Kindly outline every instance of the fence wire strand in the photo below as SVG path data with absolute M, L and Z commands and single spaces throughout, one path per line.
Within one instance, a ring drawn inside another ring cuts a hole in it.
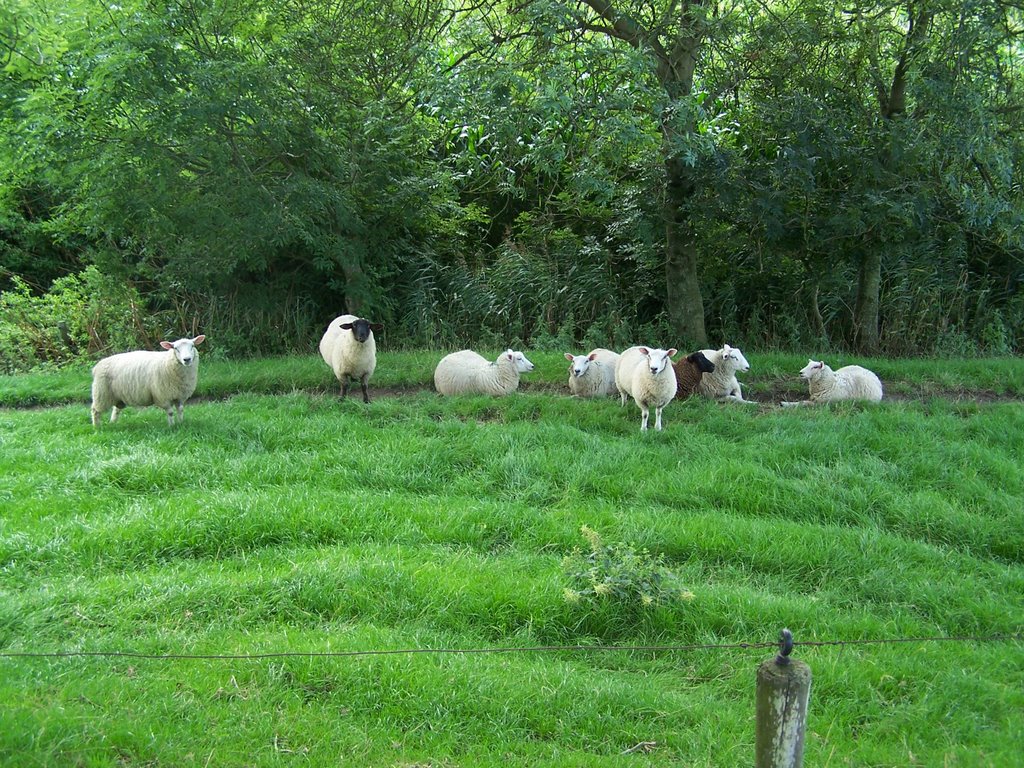
M 477 655 L 527 653 L 588 652 L 672 653 L 710 650 L 732 650 L 777 649 L 780 643 L 766 641 L 711 644 L 659 645 L 571 645 L 511 646 L 484 648 L 418 648 L 335 651 L 296 651 L 235 654 L 148 653 L 125 651 L 58 651 L 42 652 L 0 651 L 0 658 L 27 658 L 31 659 L 89 657 L 119 658 L 180 661 L 195 660 L 235 660 L 240 661 L 291 658 L 340 658 L 409 655 Z M 864 639 L 793 641 L 794 648 L 873 646 L 895 644 L 949 642 L 962 643 L 1019 642 L 1024 640 L 1024 633 L 977 636 L 932 636 Z

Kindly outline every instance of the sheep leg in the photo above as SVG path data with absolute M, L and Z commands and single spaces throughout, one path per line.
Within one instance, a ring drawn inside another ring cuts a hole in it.
M 116 421 L 118 417 L 120 411 L 118 406 L 114 405 L 111 412 L 110 421 L 112 423 Z
M 100 426 L 101 414 L 97 408 L 94 405 L 91 409 L 91 420 L 93 427 L 97 428 Z
M 341 399 L 345 399 L 348 393 L 350 385 L 350 380 L 346 377 L 341 386 L 341 393 L 340 395 Z
M 183 402 L 179 400 L 176 404 L 177 420 L 179 424 L 183 422 Z
M 730 394 L 719 398 L 717 400 L 722 403 L 729 402 L 743 403 L 746 404 L 754 402 L 752 401 L 744 400 L 741 396 L 734 394 Z
M 368 381 L 368 375 L 364 375 L 360 380 L 361 391 L 362 391 L 364 403 L 369 404 L 370 400 L 368 393 L 367 383 Z
M 662 430 L 662 413 L 663 407 L 656 407 L 656 415 L 655 428 L 658 432 Z
M 641 431 L 648 431 L 649 409 L 646 405 L 642 404 L 640 405 L 642 413 Z
M 169 403 L 166 408 L 166 412 L 168 420 L 168 426 L 173 427 L 175 423 L 174 418 L 174 403 Z
M 620 390 L 619 393 L 621 401 L 620 403 L 620 407 L 625 407 L 628 397 L 626 392 Z

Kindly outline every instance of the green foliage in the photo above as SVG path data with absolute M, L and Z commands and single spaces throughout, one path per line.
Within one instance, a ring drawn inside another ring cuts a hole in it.
M 0 372 L 7 374 L 31 370 L 40 366 L 54 366 L 91 361 L 105 354 L 151 345 L 161 337 L 154 317 L 147 312 L 144 302 L 135 287 L 106 277 L 94 267 L 88 267 L 82 272 L 55 280 L 48 292 L 40 296 L 34 295 L 25 282 L 17 276 L 12 277 L 13 288 L 0 294 Z
M 605 544 L 595 530 L 584 525 L 580 530 L 588 545 L 586 551 L 576 548 L 561 561 L 570 585 L 564 591 L 565 600 L 571 604 L 591 607 L 610 603 L 616 604 L 633 614 L 659 606 L 674 606 L 693 599 L 693 593 L 683 587 L 678 577 L 666 566 L 663 555 L 653 555 L 645 549 L 637 550 L 625 543 Z
M 87 5 L 16 0 L 0 12 L 0 288 L 13 290 L 15 274 L 38 295 L 55 280 L 94 265 L 111 280 L 132 283 L 154 315 L 221 339 L 219 355 L 308 350 L 329 318 L 348 310 L 386 322 L 394 345 L 614 345 L 671 340 L 666 279 L 666 159 L 686 168 L 685 210 L 710 337 L 753 348 L 844 350 L 858 341 L 859 277 L 866 254 L 879 254 L 879 351 L 893 355 L 1018 353 L 1024 346 L 1024 149 L 1016 8 L 988 0 L 965 6 L 900 6 L 876 1 L 847 9 L 816 0 L 778 11 L 748 1 L 715 9 L 700 3 L 677 15 L 663 2 L 615 3 L 623 26 L 610 37 L 592 5 L 558 1 L 476 4 L 457 13 L 436 0 L 347 2 L 127 0 L 99 15 Z M 692 85 L 667 89 L 650 47 L 619 39 L 633 21 L 651 30 L 666 52 L 693 31 L 702 41 Z M 905 50 L 904 110 L 889 113 L 893 81 Z

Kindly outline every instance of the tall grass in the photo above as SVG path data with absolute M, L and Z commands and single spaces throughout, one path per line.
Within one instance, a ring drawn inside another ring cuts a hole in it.
M 1024 412 L 1016 402 L 986 404 L 931 398 L 794 411 L 692 401 L 668 406 L 665 432 L 640 435 L 637 408 L 570 399 L 547 389 L 565 373 L 557 355 L 542 355 L 531 390 L 503 400 L 440 397 L 417 388 L 372 402 L 337 402 L 328 374 L 303 358 L 204 367 L 202 384 L 248 393 L 190 404 L 183 427 L 169 430 L 158 411 L 129 409 L 117 423 L 93 431 L 82 405 L 0 412 L 0 648 L 6 651 L 113 651 L 237 654 L 414 648 L 476 648 L 584 643 L 677 644 L 771 640 L 787 624 L 799 640 L 1018 633 L 1024 630 L 1024 470 Z M 50 659 L 0 658 L 0 763 L 14 765 L 535 765 L 735 765 L 752 759 L 753 670 L 768 651 L 572 653 L 191 661 L 74 657 Z M 924 643 L 796 650 L 815 670 L 807 761 L 814 765 L 1017 765 L 1024 729 L 1024 648 L 1013 641 L 977 644 Z M 584 525 L 621 557 L 607 572 L 636 583 L 649 572 L 622 553 L 650 553 L 680 586 L 679 598 L 646 603 L 629 589 L 576 601 Z M 409 355 L 402 374 L 382 364 L 379 385 L 397 388 L 431 370 L 431 355 Z M 895 363 L 885 376 L 920 386 L 940 368 L 904 369 Z M 799 360 L 757 359 L 755 368 L 782 373 Z M 619 755 L 642 740 L 658 743 L 651 755 Z M 267 370 L 280 377 L 276 394 L 260 394 Z

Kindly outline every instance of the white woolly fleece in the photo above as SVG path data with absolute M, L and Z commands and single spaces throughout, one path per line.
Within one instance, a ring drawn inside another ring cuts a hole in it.
M 437 365 L 434 375 L 435 388 L 441 395 L 478 394 L 497 396 L 504 396 L 516 391 L 521 373 L 532 371 L 534 367 L 522 352 L 508 349 L 493 362 L 487 360 L 473 350 L 463 350 L 446 355 Z

